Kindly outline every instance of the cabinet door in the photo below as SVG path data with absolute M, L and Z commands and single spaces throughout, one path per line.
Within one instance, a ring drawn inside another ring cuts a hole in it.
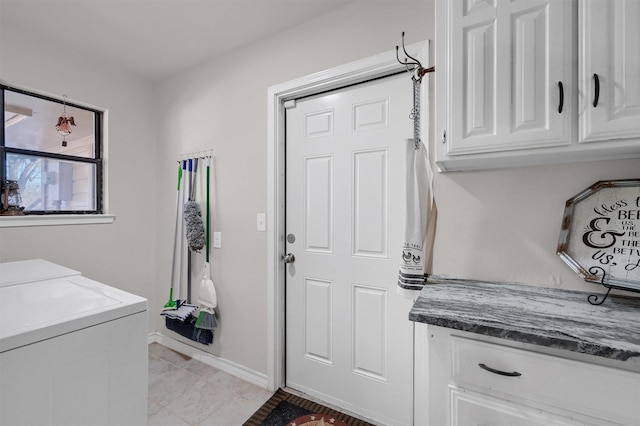
M 141 312 L 0 353 L 0 425 L 40 426 L 45 425 L 85 425 L 100 426 L 123 425 L 147 425 L 148 377 L 147 312 Z M 59 323 L 61 331 L 69 325 Z
M 636 0 L 605 1 L 601 0 L 580 0 L 579 5 L 580 45 L 580 94 L 579 99 L 580 121 L 580 141 L 585 142 L 640 137 L 640 30 L 640 2 Z M 599 86 L 597 104 L 593 106 L 596 96 L 597 86 Z
M 451 426 L 478 425 L 507 426 L 584 426 L 588 423 L 575 421 L 548 413 L 541 410 L 521 405 L 508 401 L 469 391 L 465 389 L 450 386 Z
M 438 33 L 438 40 L 446 40 L 446 44 L 438 57 L 439 63 L 445 62 L 446 122 L 447 142 L 446 155 L 472 154 L 528 148 L 534 148 L 571 144 L 572 41 L 572 2 L 545 0 L 521 0 L 515 1 L 493 0 L 476 1 L 466 0 L 439 1 L 435 19 L 446 34 Z M 564 100 L 561 113 L 559 109 L 562 90 Z

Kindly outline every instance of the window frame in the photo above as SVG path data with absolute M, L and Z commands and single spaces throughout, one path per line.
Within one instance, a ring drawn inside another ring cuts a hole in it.
M 27 216 L 38 216 L 43 217 L 54 216 L 71 218 L 86 215 L 104 215 L 105 200 L 104 187 L 104 163 L 103 159 L 104 145 L 104 116 L 105 112 L 94 107 L 87 106 L 35 92 L 30 90 L 15 87 L 0 83 L 0 103 L 3 107 L 3 118 L 5 105 L 5 90 L 59 104 L 62 108 L 64 104 L 68 106 L 88 111 L 94 114 L 94 148 L 93 157 L 82 157 L 64 154 L 10 147 L 5 146 L 5 126 L 0 133 L 0 184 L 6 180 L 6 159 L 8 154 L 16 154 L 63 161 L 70 161 L 95 165 L 95 200 L 95 210 L 33 210 L 25 211 L 25 216 L 13 217 L 17 219 Z M 0 216 L 3 220 L 7 216 Z

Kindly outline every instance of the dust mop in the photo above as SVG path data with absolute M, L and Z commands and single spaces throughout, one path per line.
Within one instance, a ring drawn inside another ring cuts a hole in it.
M 206 173 L 206 239 L 205 237 L 206 255 L 204 269 L 204 275 L 199 287 L 198 296 L 198 301 L 200 305 L 200 313 L 195 325 L 198 329 L 213 330 L 217 325 L 214 309 L 217 307 L 217 297 L 214 284 L 211 278 L 210 267 L 210 175 L 210 157 L 207 162 Z
M 193 171 L 197 171 L 197 164 L 198 158 L 194 159 L 189 159 L 189 169 L 190 189 L 189 198 L 184 207 L 184 217 L 186 228 L 186 237 L 191 251 L 200 252 L 205 244 L 205 235 L 200 206 L 195 200 L 194 194 Z

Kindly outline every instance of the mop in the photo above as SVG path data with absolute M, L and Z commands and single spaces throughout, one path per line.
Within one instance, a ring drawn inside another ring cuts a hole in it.
M 165 317 L 183 322 L 188 319 L 191 314 L 197 309 L 197 306 L 186 303 L 182 303 L 177 309 L 171 310 L 162 311 L 161 315 L 165 316 Z
M 213 330 L 217 325 L 214 309 L 217 307 L 217 297 L 214 284 L 211 278 L 210 269 L 210 178 L 210 157 L 207 162 L 206 175 L 206 255 L 204 269 L 204 275 L 199 287 L 198 296 L 198 301 L 201 306 L 199 315 L 195 325 L 198 329 Z
M 173 298 L 173 294 L 175 279 L 175 270 L 176 256 L 178 236 L 179 218 L 180 200 L 180 192 L 182 176 L 182 169 L 180 164 L 178 164 L 178 180 L 177 184 L 176 205 L 176 220 L 174 232 L 174 238 L 173 251 L 171 271 L 171 282 L 170 293 L 168 302 L 164 305 L 163 310 L 164 311 L 177 309 L 177 303 Z
M 185 317 L 183 320 L 197 309 L 197 305 L 191 305 L 191 292 L 192 252 L 193 250 L 190 243 L 187 252 L 187 296 L 186 298 L 180 307 L 184 313 Z M 189 241 L 189 234 L 197 233 L 198 226 L 196 222 L 200 222 L 200 227 L 202 227 L 202 219 L 198 220 L 193 217 L 188 217 L 186 204 L 185 206 L 184 219 L 188 243 Z M 187 205 L 191 202 L 197 206 L 195 203 L 194 190 L 194 172 L 193 164 L 197 165 L 197 159 L 188 159 L 189 171 L 189 199 Z M 199 215 L 199 207 L 198 209 L 198 217 Z
M 169 319 L 184 321 L 197 309 L 197 306 L 184 303 L 189 301 L 182 301 L 178 299 L 178 300 L 174 307 L 170 307 L 164 310 L 161 314 Z M 184 227 L 181 227 L 180 245 L 179 254 L 180 259 L 179 263 L 178 276 L 177 282 L 180 283 L 182 279 L 183 251 Z M 186 172 L 186 162 L 183 160 L 181 171 L 182 175 Z M 174 249 L 175 250 L 177 238 L 177 230 L 178 226 L 176 226 L 175 234 Z M 184 200 L 185 191 L 183 190 L 182 195 Z M 179 205 L 177 209 L 177 214 L 179 213 Z M 173 288 L 172 286 L 171 294 L 173 294 Z M 177 216 L 177 221 L 179 222 L 178 214 Z M 183 189 L 186 189 L 186 186 Z M 173 271 L 172 276 L 173 278 Z

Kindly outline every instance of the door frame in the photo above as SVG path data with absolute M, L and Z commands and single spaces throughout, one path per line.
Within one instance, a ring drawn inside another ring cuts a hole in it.
M 285 269 L 281 259 L 285 252 L 285 171 L 286 167 L 285 152 L 285 103 L 294 99 L 307 96 L 393 74 L 406 68 L 396 60 L 396 52 L 394 50 L 269 87 L 268 92 L 268 118 L 267 179 L 268 186 L 267 199 L 267 311 L 268 317 L 267 356 L 267 388 L 273 391 L 285 385 Z M 429 40 L 406 46 L 408 53 L 415 57 L 427 68 L 429 61 Z M 429 79 L 425 78 L 421 88 L 421 130 L 428 129 L 429 114 L 428 91 Z M 420 136 L 428 149 L 428 133 L 425 138 L 424 130 Z

